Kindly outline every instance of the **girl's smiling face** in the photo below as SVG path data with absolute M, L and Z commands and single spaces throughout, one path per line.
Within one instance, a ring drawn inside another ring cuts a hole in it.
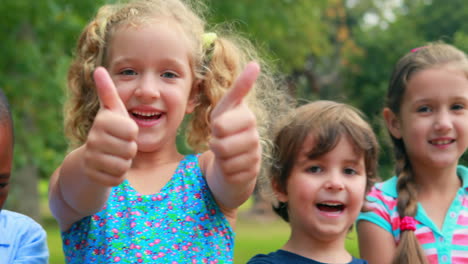
M 337 145 L 330 151 L 318 157 L 310 157 L 310 152 L 315 144 L 313 135 L 309 135 L 303 145 L 287 181 L 286 192 L 280 192 L 276 185 L 275 189 L 279 201 L 287 203 L 288 207 L 289 220 L 292 231 L 291 237 L 304 242 L 311 239 L 318 241 L 332 241 L 340 238 L 344 239 L 362 208 L 364 200 L 367 180 L 365 163 L 363 154 L 356 153 L 355 147 L 348 137 L 344 135 L 339 139 Z
M 408 82 L 401 106 L 399 115 L 397 116 L 387 110 L 387 124 L 390 131 L 395 138 L 402 139 L 413 167 L 423 166 L 427 168 L 444 168 L 456 166 L 460 157 L 464 153 L 468 146 L 468 79 L 463 72 L 447 65 L 447 66 L 426 69 L 414 74 Z
M 107 68 L 114 82 L 120 97 L 126 107 L 129 114 L 139 127 L 139 135 L 137 141 L 139 151 L 150 152 L 165 146 L 174 146 L 177 130 L 186 113 L 192 112 L 195 106 L 195 102 L 191 93 L 192 84 L 194 79 L 190 62 L 190 44 L 183 36 L 183 32 L 178 28 L 177 24 L 169 21 L 153 20 L 137 25 L 122 25 L 114 32 L 108 53 Z

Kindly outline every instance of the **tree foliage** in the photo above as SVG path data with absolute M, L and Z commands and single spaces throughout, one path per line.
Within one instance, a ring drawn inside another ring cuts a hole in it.
M 353 104 L 366 114 L 376 130 L 383 147 L 381 165 L 390 169 L 392 163 L 390 147 L 386 140 L 386 132 L 380 121 L 384 95 L 392 66 L 402 54 L 427 42 L 441 39 L 468 52 L 468 24 L 463 23 L 463 18 L 468 17 L 468 7 L 463 0 L 444 1 L 440 0 L 402 0 L 401 5 L 390 8 L 387 4 L 394 1 L 376 0 L 255 0 L 220 1 L 216 0 L 205 0 L 206 5 L 211 12 L 206 15 L 211 25 L 226 21 L 232 23 L 237 31 L 243 32 L 279 70 L 288 76 L 291 91 L 300 99 L 335 99 Z M 3 17 L 0 27 L 3 34 L 0 61 L 0 87 L 6 92 L 14 113 L 16 143 L 15 156 L 15 171 L 29 167 L 32 174 L 24 177 L 39 177 L 48 178 L 61 162 L 66 152 L 67 144 L 63 134 L 63 123 L 62 106 L 66 92 L 66 77 L 69 64 L 78 36 L 82 29 L 106 0 L 46 0 L 40 1 L 18 0 L 2 0 L 0 11 Z M 17 189 L 19 193 L 28 193 L 27 187 L 15 185 L 12 189 Z M 366 20 L 372 14 L 379 22 L 373 26 Z M 183 138 L 179 138 L 179 145 L 184 153 L 189 151 L 183 144 Z

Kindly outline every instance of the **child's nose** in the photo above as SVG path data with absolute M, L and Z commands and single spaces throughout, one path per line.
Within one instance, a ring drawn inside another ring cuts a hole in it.
M 148 74 L 144 76 L 143 75 L 139 82 L 135 92 L 135 96 L 139 98 L 141 100 L 146 101 L 144 100 L 150 101 L 154 100 L 160 97 L 160 92 L 158 86 L 158 79 L 154 76 Z
M 452 122 L 450 114 L 448 111 L 440 111 L 436 116 L 434 127 L 436 130 L 437 131 L 444 132 L 449 131 L 452 127 Z
M 344 189 L 344 185 L 340 173 L 336 172 L 332 172 L 329 176 L 325 184 L 325 188 L 328 190 L 333 191 L 340 191 Z

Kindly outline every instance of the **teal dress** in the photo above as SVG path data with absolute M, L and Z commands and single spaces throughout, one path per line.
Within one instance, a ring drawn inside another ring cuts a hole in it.
M 76 223 L 67 231 L 62 233 L 63 245 L 64 252 L 67 263 L 162 263 L 166 264 L 187 263 L 232 263 L 234 240 L 234 233 L 227 220 L 217 205 L 201 172 L 198 161 L 198 155 L 187 155 L 179 164 L 172 178 L 158 193 L 150 195 L 142 195 L 132 188 L 126 180 L 118 186 L 113 188 L 106 205 L 101 211 L 94 215 L 86 217 Z

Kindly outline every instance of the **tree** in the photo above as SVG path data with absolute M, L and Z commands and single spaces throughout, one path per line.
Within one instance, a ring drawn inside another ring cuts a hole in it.
M 451 1 L 449 6 L 446 1 L 439 0 L 426 1 L 403 1 L 401 6 L 397 6 L 393 11 L 395 17 L 393 21 L 385 20 L 372 27 L 366 26 L 360 21 L 360 27 L 355 27 L 354 35 L 358 45 L 364 52 L 360 54 L 354 54 L 347 58 L 352 66 L 347 68 L 345 73 L 347 86 L 346 96 L 352 104 L 356 106 L 369 116 L 370 121 L 378 135 L 383 149 L 380 162 L 384 178 L 393 174 L 389 171 L 393 168 L 392 154 L 390 142 L 387 136 L 387 132 L 382 122 L 381 112 L 388 83 L 393 66 L 401 56 L 416 47 L 423 46 L 426 42 L 442 40 L 447 43 L 452 44 L 468 52 L 466 29 L 468 29 L 461 18 L 468 16 L 468 9 L 462 0 Z
M 1 79 L 0 87 L 4 90 L 10 102 L 13 114 L 15 131 L 15 157 L 11 191 L 7 206 L 38 219 L 39 215 L 38 196 L 37 186 L 39 177 L 48 178 L 55 168 L 60 164 L 67 147 L 62 128 L 62 104 L 64 95 L 68 65 L 73 46 L 78 35 L 94 8 L 99 2 L 88 0 L 72 3 L 62 0 L 37 1 L 15 0 L 4 0 L 0 6 L 0 12 L 3 17 L 0 27 L 6 37 L 2 41 L 2 56 L 0 56 L 0 71 L 4 75 Z

